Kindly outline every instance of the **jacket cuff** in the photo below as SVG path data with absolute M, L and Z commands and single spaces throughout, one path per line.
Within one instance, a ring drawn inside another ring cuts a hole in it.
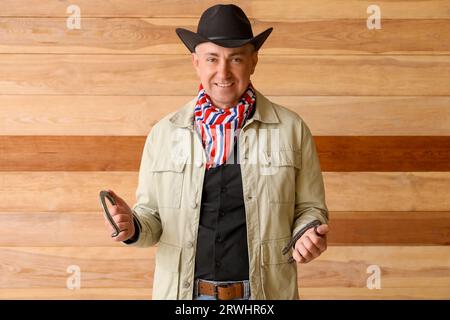
M 130 239 L 123 241 L 123 243 L 128 244 L 132 244 L 138 241 L 140 234 L 141 229 L 141 225 L 139 221 L 133 213 L 133 221 L 135 229 L 135 231 L 134 235 Z

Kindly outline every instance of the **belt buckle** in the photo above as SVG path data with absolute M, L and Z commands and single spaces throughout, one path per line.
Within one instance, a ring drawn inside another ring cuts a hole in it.
M 219 300 L 218 293 L 218 289 L 219 287 L 224 288 L 226 288 L 232 285 L 230 284 L 215 284 L 214 287 L 214 298 L 217 300 Z
M 218 286 L 220 285 L 214 285 L 214 297 L 216 300 L 220 300 L 218 298 Z

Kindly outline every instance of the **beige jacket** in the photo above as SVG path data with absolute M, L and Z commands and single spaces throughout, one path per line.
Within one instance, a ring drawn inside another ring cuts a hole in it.
M 324 223 L 328 221 L 328 211 L 326 206 L 323 180 L 315 145 L 309 128 L 297 114 L 270 101 L 257 91 L 257 106 L 253 117 L 247 122 L 240 133 L 239 149 L 244 200 L 246 209 L 251 299 L 298 299 L 297 274 L 297 263 L 287 263 L 290 254 L 283 255 L 282 250 L 294 234 L 309 222 L 317 219 Z M 141 162 L 138 187 L 136 193 L 137 200 L 132 209 L 141 226 L 140 237 L 132 246 L 146 247 L 158 244 L 153 285 L 153 299 L 192 299 L 193 293 L 195 254 L 206 157 L 199 137 L 193 128 L 193 110 L 197 100 L 193 99 L 178 111 L 163 118 L 153 127 L 146 140 Z

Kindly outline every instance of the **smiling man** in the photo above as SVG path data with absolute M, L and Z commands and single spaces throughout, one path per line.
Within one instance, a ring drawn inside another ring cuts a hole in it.
M 315 145 L 309 128 L 297 114 L 272 102 L 254 88 L 251 79 L 258 62 L 258 51 L 271 32 L 272 27 L 254 37 L 249 19 L 240 8 L 234 5 L 216 5 L 203 12 L 196 33 L 179 27 L 176 32 L 192 54 L 192 62 L 200 81 L 199 89 L 195 98 L 180 109 L 159 121 L 152 129 L 145 144 L 140 169 L 136 203 L 132 209 L 114 192 L 110 191 L 116 202 L 111 211 L 114 220 L 122 231 L 113 239 L 130 245 L 144 247 L 158 245 L 153 286 L 153 299 L 298 299 L 297 264 L 308 263 L 325 251 L 328 218 L 323 181 Z
M 213 105 L 220 108 L 225 109 L 236 106 L 243 93 L 245 92 L 250 83 L 250 76 L 254 73 L 258 58 L 258 54 L 253 45 L 249 44 L 236 48 L 225 48 L 210 42 L 198 44 L 195 48 L 195 52 L 192 56 L 192 60 L 198 76 L 205 90 L 211 99 Z

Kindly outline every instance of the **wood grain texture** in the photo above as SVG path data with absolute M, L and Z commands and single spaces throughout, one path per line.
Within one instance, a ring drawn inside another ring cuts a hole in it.
M 2 77 L 0 84 L 0 94 L 58 94 L 91 95 L 190 95 L 198 89 L 198 81 L 188 55 L 148 55 L 25 55 L 5 54 L 0 56 L 0 73 Z M 261 56 L 254 78 L 255 87 L 267 95 L 404 95 L 450 95 L 450 56 L 285 56 L 281 58 L 269 56 Z
M 197 19 L 187 18 L 148 19 L 126 18 L 84 18 L 80 30 L 71 30 L 66 27 L 66 18 L 0 18 L 0 53 L 9 53 L 108 54 L 186 54 L 187 49 L 174 31 L 178 26 L 196 31 Z M 315 54 L 450 54 L 450 19 L 403 19 L 397 20 L 383 19 L 382 30 L 369 30 L 366 25 L 366 21 L 362 19 L 347 19 L 343 20 L 331 19 L 329 20 L 253 21 L 254 35 L 273 26 L 274 31 L 265 43 L 260 53 L 264 55 Z
M 375 172 L 369 173 L 361 172 L 343 172 L 339 173 L 331 172 L 325 172 L 324 175 L 327 204 L 331 210 L 340 211 L 447 211 L 450 206 L 450 201 L 447 190 L 449 190 L 450 175 L 445 172 L 407 172 L 403 173 L 389 172 Z
M 351 247 L 331 247 L 316 260 L 310 263 L 298 267 L 299 285 L 303 287 L 337 287 L 366 288 L 367 279 L 371 273 L 367 273 L 367 268 L 372 265 L 377 265 L 381 271 L 381 288 L 397 288 L 426 287 L 446 288 L 450 295 L 450 251 L 448 247 L 421 246 L 413 247 L 386 247 L 355 246 Z
M 447 288 L 382 288 L 382 290 L 370 290 L 366 288 L 331 287 L 319 288 L 301 287 L 299 291 L 300 300 L 376 300 L 421 299 L 448 299 L 449 293 Z M 152 296 L 151 288 L 84 288 L 81 290 L 74 290 L 54 288 L 41 288 L 37 289 L 0 289 L 0 299 L 31 300 L 75 300 L 79 299 L 98 300 L 150 300 Z
M 48 172 L 0 172 L 0 211 L 9 212 L 77 212 L 94 211 L 98 212 L 100 208 L 99 195 L 100 190 L 109 189 L 113 190 L 126 201 L 130 204 L 135 200 L 135 193 L 138 181 L 138 172 L 54 172 L 50 171 Z
M 366 8 L 374 3 L 369 0 L 349 0 L 345 1 L 335 0 L 318 0 L 313 2 L 308 0 L 283 0 L 283 7 L 277 1 L 259 0 L 240 0 L 231 2 L 240 6 L 246 13 L 250 17 L 279 20 L 292 19 L 348 18 L 366 19 L 369 15 Z M 109 0 L 106 6 L 104 3 L 90 0 L 79 0 L 75 3 L 80 7 L 82 15 L 86 17 L 191 17 L 198 18 L 205 9 L 217 3 L 213 0 L 201 0 L 186 4 L 185 0 L 165 0 L 162 6 L 160 1 L 145 0 L 130 0 L 126 2 L 119 0 Z M 382 17 L 407 19 L 412 18 L 450 18 L 450 4 L 445 0 L 430 0 L 426 1 L 416 0 L 401 0 L 397 1 L 381 0 L 376 3 L 382 9 Z M 0 4 L 0 16 L 14 16 L 67 17 L 66 8 L 74 2 L 66 0 L 43 2 L 39 0 L 2 0 Z M 223 3 L 230 3 L 230 1 L 223 1 Z
M 4 154 L 4 161 L 0 162 L 0 171 L 138 171 L 146 137 L 105 137 L 71 136 L 62 137 L 54 136 L 30 136 L 26 137 L 4 136 L 0 136 L 0 154 Z
M 81 287 L 90 288 L 102 287 L 107 288 L 143 288 L 152 286 L 154 267 L 154 253 L 156 248 L 144 250 L 123 247 L 117 248 L 84 248 L 84 249 L 68 247 L 57 248 L 51 247 L 40 248 L 30 247 L 12 248 L 3 246 L 0 250 L 1 260 L 3 264 L 14 266 L 3 273 L 0 279 L 0 288 L 67 288 L 67 278 L 74 273 L 67 272 L 67 268 L 72 265 L 79 267 L 81 274 Z
M 409 288 L 383 288 L 380 290 L 370 290 L 366 288 L 350 288 L 334 287 L 318 288 L 302 287 L 299 291 L 300 300 L 379 300 L 423 300 L 421 299 L 430 300 L 430 299 L 437 300 L 447 300 L 450 295 L 448 288 L 417 288 L 413 287 Z
M 69 136 L 0 136 L 0 154 L 3 154 L 3 160 L 0 164 L 0 171 L 138 171 L 146 137 L 125 136 L 115 137 Z M 314 138 L 319 156 L 322 171 L 345 172 L 357 171 L 380 172 L 435 171 L 450 172 L 450 137 L 423 137 L 419 136 L 397 137 L 357 137 L 321 136 Z M 168 142 L 172 141 L 171 137 L 166 137 Z
M 446 172 L 323 172 L 327 203 L 329 211 L 442 211 L 447 212 L 450 207 L 450 199 L 447 194 L 450 187 L 450 173 Z M 0 172 L 0 212 L 83 212 L 99 210 L 98 194 L 100 190 L 108 188 L 113 190 L 132 206 L 135 199 L 135 194 L 138 178 L 138 172 Z
M 328 242 L 332 245 L 379 245 L 381 250 L 387 245 L 450 245 L 450 212 L 424 212 L 415 211 L 411 212 L 330 212 L 330 233 L 328 237 Z
M 94 96 L 72 95 L 65 96 L 43 95 L 0 95 L 0 135 L 20 136 L 25 135 L 94 136 L 146 136 L 153 125 L 169 113 L 177 111 L 183 105 L 192 99 L 194 95 L 178 96 Z M 268 96 L 269 99 L 290 109 L 300 115 L 310 128 L 314 136 L 450 136 L 450 96 L 437 97 L 433 96 L 424 97 L 416 96 L 397 97 L 373 96 Z
M 409 288 L 382 288 L 382 290 L 370 290 L 366 288 L 332 287 L 320 288 L 300 287 L 299 292 L 300 300 L 373 300 L 424 299 L 447 299 L 450 297 L 448 288 L 426 288 L 422 287 L 418 288 L 413 287 Z M 82 290 L 73 290 L 56 288 L 20 289 L 7 289 L 0 289 L 0 299 L 29 300 L 77 300 L 81 299 L 96 300 L 150 300 L 152 296 L 152 288 L 82 288 Z
M 195 96 L 84 96 L 72 95 L 68 96 L 34 95 L 29 96 L 19 95 L 0 96 L 0 135 L 58 135 L 77 136 L 84 135 L 96 136 L 100 135 L 119 136 L 146 136 L 153 125 L 169 113 L 175 111 Z
M 114 298 L 113 289 L 118 289 L 117 293 L 128 294 L 125 288 L 136 289 L 147 298 L 148 294 L 145 289 L 151 289 L 155 248 L 140 249 L 130 248 L 88 248 L 82 252 L 77 248 L 35 248 L 31 247 L 11 248 L 1 247 L 0 252 L 1 261 L 12 267 L 4 270 L 0 283 L 0 295 L 6 296 L 6 290 L 10 290 L 16 299 L 40 289 L 43 297 L 53 297 L 55 292 L 61 291 L 64 298 L 78 298 L 83 295 L 95 294 L 100 298 L 103 294 L 108 298 Z M 323 255 L 313 262 L 299 267 L 298 271 L 300 291 L 304 288 L 320 289 L 339 288 L 340 294 L 345 295 L 362 293 L 364 297 L 373 298 L 400 296 L 409 297 L 426 297 L 419 294 L 423 288 L 422 294 L 429 293 L 431 288 L 436 290 L 432 297 L 449 298 L 450 272 L 449 257 L 450 251 L 445 247 L 387 247 L 381 252 L 378 247 L 330 247 Z M 66 282 L 70 274 L 66 272 L 68 265 L 79 265 L 81 273 L 81 287 L 79 291 L 66 289 Z M 381 273 L 381 290 L 370 290 L 365 286 L 368 277 L 367 268 L 372 265 L 380 266 Z M 317 297 L 317 291 L 311 293 L 311 298 Z M 302 293 L 308 297 L 308 289 Z M 84 289 L 90 289 L 85 293 L 81 293 Z M 329 292 L 327 297 L 331 297 L 333 292 Z M 102 289 L 106 289 L 102 294 Z
M 422 137 L 418 136 L 398 137 L 368 137 L 354 136 L 350 137 L 328 136 L 329 137 L 322 136 L 320 137 L 315 137 L 321 165 L 322 171 L 345 172 L 349 171 L 392 172 L 401 171 L 405 172 L 412 171 L 450 171 L 450 138 L 446 137 Z
M 81 288 L 78 290 L 72 290 L 65 288 L 28 288 L 0 289 L 0 299 L 17 300 L 96 300 L 151 300 L 152 294 L 152 288 L 116 288 Z
M 328 237 L 329 246 L 344 245 L 350 246 L 355 245 L 381 246 L 404 245 L 450 245 L 450 212 L 330 212 L 330 233 Z M 16 247 L 28 246 L 41 247 L 78 247 L 82 250 L 87 247 L 117 247 L 123 245 L 112 240 L 104 224 L 103 215 L 100 208 L 95 212 L 26 212 L 22 213 L 0 212 L 0 242 L 3 246 Z

